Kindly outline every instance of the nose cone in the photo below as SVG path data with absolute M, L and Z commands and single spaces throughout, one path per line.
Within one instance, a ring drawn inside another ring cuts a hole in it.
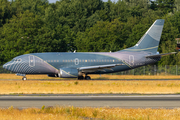
M 3 68 L 9 70 L 7 68 L 8 64 L 6 62 L 3 66 Z
M 3 66 L 4 69 L 5 65 L 4 67 L 5 63 Z
M 4 70 L 5 69 L 11 71 L 10 68 L 12 66 L 11 61 L 6 63 L 3 65 Z

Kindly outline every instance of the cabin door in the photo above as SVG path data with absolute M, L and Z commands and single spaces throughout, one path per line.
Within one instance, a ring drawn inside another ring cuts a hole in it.
M 29 56 L 29 65 L 30 67 L 34 67 L 35 65 L 35 60 L 34 56 Z
M 134 55 L 130 55 L 129 58 L 129 62 L 130 66 L 134 66 Z

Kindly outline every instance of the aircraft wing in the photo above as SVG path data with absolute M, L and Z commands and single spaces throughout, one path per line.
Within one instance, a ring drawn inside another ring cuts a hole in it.
M 175 54 L 177 52 L 170 52 L 172 53 L 167 53 L 154 55 L 146 56 L 146 58 L 154 58 L 164 56 Z
M 125 64 L 110 64 L 108 65 L 101 65 L 93 66 L 81 67 L 78 69 L 82 72 L 94 72 L 100 70 L 101 71 L 105 69 L 110 69 L 116 66 L 120 66 Z

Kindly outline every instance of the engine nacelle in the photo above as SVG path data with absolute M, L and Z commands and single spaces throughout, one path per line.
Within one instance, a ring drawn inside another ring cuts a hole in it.
M 78 76 L 78 70 L 74 68 L 60 68 L 58 75 L 60 78 L 77 78 Z
M 58 75 L 56 74 L 49 74 L 46 76 L 51 77 L 58 77 Z

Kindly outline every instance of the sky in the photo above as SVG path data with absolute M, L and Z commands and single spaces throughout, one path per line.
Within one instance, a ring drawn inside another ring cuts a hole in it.
M 55 3 L 56 1 L 60 1 L 58 0 L 48 0 L 50 4 L 51 3 Z M 107 2 L 109 0 L 103 0 L 101 1 Z M 112 0 L 110 0 L 114 2 L 115 1 L 115 2 L 119 0 Z

